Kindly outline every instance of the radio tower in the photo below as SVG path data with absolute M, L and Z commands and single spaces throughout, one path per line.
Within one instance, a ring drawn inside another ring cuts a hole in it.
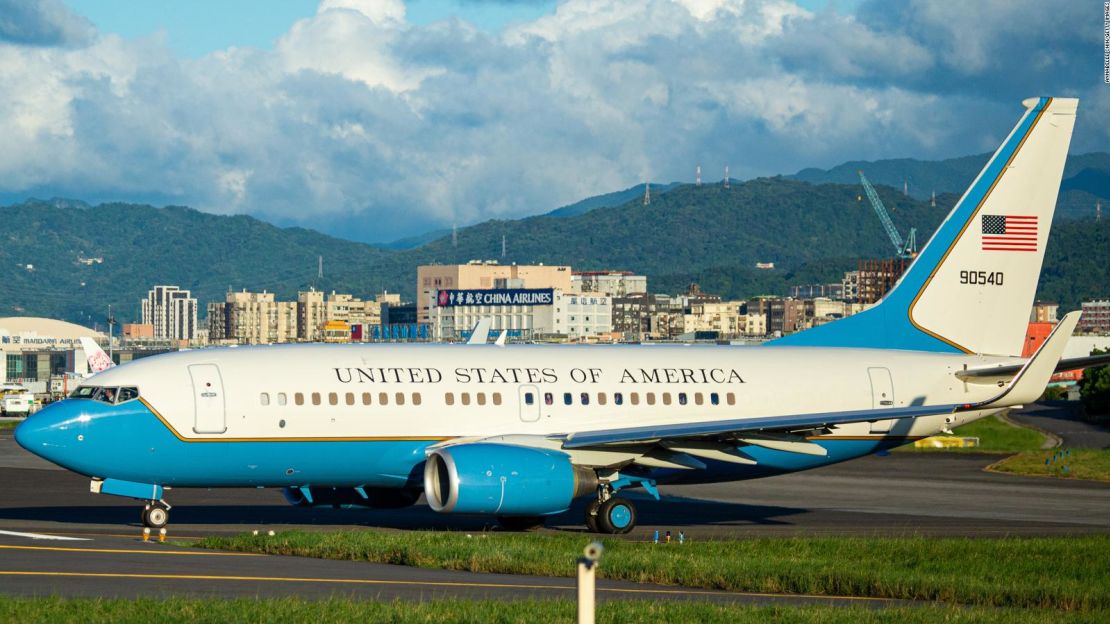
M 903 191 L 905 196 L 908 196 L 908 180 L 904 180 L 904 187 Z
M 650 181 L 646 179 L 645 184 L 645 193 L 643 199 L 643 205 L 649 205 L 651 202 L 650 185 Z
M 323 266 L 322 255 L 318 256 L 318 274 L 317 278 L 322 280 L 323 276 Z
M 696 178 L 695 182 L 696 186 L 700 186 L 701 184 L 701 171 L 700 162 L 696 167 Z
M 506 236 L 503 234 L 501 244 L 501 258 L 504 259 L 507 254 L 507 245 Z
M 1100 201 L 1096 201 L 1096 222 L 1101 220 L 1101 203 Z
M 453 224 L 452 231 L 452 245 L 457 248 L 457 223 Z
M 730 180 L 729 167 L 727 163 L 725 166 L 724 187 L 726 189 L 730 189 Z
M 932 193 L 931 198 L 931 206 L 932 208 L 936 208 L 936 200 L 935 189 Z

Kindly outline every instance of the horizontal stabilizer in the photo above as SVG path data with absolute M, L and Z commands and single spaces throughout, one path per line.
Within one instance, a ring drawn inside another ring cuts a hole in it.
M 988 380 L 992 381 L 996 378 L 1011 378 L 1024 367 L 1024 364 L 1002 365 L 958 371 L 955 375 L 961 379 L 969 381 L 980 380 Z M 1096 355 L 1061 359 L 1054 368 L 1054 373 L 1084 369 L 1101 366 L 1110 365 L 1110 353 Z

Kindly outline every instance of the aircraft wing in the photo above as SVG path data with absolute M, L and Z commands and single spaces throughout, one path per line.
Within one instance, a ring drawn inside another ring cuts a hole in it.
M 881 420 L 915 418 L 924 416 L 954 413 L 964 406 L 957 404 L 918 406 L 804 414 L 659 425 L 573 433 L 566 436 L 562 448 L 573 449 L 604 445 L 668 440 L 673 439 L 723 436 L 742 437 L 746 434 L 819 429 L 834 425 Z

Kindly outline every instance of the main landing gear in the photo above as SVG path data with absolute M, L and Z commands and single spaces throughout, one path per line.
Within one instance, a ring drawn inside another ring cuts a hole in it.
M 599 485 L 597 498 L 588 502 L 585 513 L 585 524 L 591 532 L 611 534 L 626 534 L 635 527 L 637 520 L 636 506 L 626 498 L 615 496 L 618 491 L 624 488 L 639 485 L 658 500 L 659 496 L 653 480 L 636 477 L 622 477 Z
M 168 523 L 170 506 L 162 500 L 148 502 L 141 513 L 141 522 L 146 527 L 154 529 L 160 529 L 165 527 Z

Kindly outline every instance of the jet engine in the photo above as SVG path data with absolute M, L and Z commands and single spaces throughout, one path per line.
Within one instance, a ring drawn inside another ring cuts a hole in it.
M 598 485 L 597 474 L 591 469 L 572 465 L 568 455 L 560 451 L 496 443 L 470 443 L 450 446 L 435 450 L 427 458 L 424 476 L 424 494 L 433 510 L 445 513 L 495 514 L 505 516 L 541 516 L 559 513 L 567 509 L 574 498 L 595 492 Z
M 363 488 L 311 486 L 306 488 L 292 487 L 283 488 L 284 497 L 292 505 L 300 507 L 328 507 L 339 508 L 362 507 L 384 509 L 392 509 L 410 506 L 416 502 L 421 494 L 419 490 L 392 488 Z M 305 489 L 309 490 L 306 496 Z

